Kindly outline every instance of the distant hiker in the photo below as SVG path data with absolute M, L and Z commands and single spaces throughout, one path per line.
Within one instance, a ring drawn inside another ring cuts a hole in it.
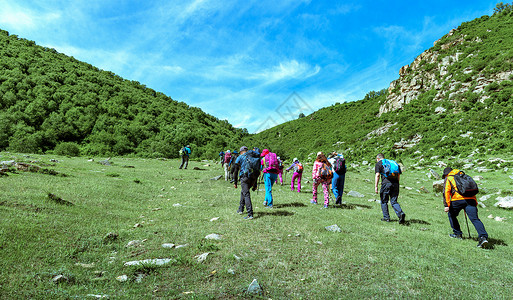
M 262 160 L 261 160 L 263 176 L 264 176 L 264 181 L 266 193 L 265 194 L 265 199 L 263 203 L 264 207 L 273 208 L 273 204 L 272 187 L 275 182 L 276 182 L 279 170 L 279 165 L 276 153 L 271 152 L 267 149 L 264 149 L 261 154 Z
M 390 199 L 390 203 L 399 219 L 399 224 L 405 224 L 405 214 L 397 201 L 399 193 L 399 185 L 400 175 L 402 172 L 399 165 L 394 161 L 385 159 L 383 154 L 381 153 L 376 156 L 375 175 L 375 192 L 378 193 L 378 186 L 380 178 L 382 182 L 380 192 L 381 205 L 383 216 L 382 221 L 389 222 L 390 218 L 388 206 L 388 202 Z
M 192 151 L 191 152 L 191 147 L 188 145 L 181 149 L 179 153 L 181 157 L 181 164 L 178 169 L 182 169 L 182 167 L 185 169 L 187 169 L 189 158 L 190 155 Z
M 297 158 L 294 158 L 293 163 L 290 167 L 286 169 L 287 173 L 292 168 L 294 172 L 292 176 L 291 185 L 291 191 L 294 191 L 294 184 L 297 178 L 297 192 L 301 193 L 301 180 L 303 172 L 303 167 L 302 165 Z
M 284 167 L 283 166 L 283 162 L 279 156 L 277 157 L 279 165 L 278 172 L 278 177 L 280 181 L 280 185 L 283 185 L 283 171 Z
M 443 197 L 444 211 L 448 213 L 450 224 L 454 232 L 449 236 L 453 238 L 462 239 L 462 232 L 457 217 L 460 211 L 463 210 L 469 218 L 479 235 L 479 241 L 476 247 L 485 248 L 488 246 L 488 235 L 482 222 L 478 216 L 477 200 L 475 194 L 477 194 L 477 186 L 473 180 L 469 181 L 474 187 L 471 192 L 466 191 L 460 193 L 460 189 L 464 190 L 464 184 L 461 180 L 466 180 L 464 173 L 459 170 L 448 167 L 444 169 L 442 178 L 444 178 L 444 188 Z
M 239 155 L 239 154 L 236 149 L 232 152 L 232 155 L 229 164 L 229 176 L 230 182 L 234 183 L 232 182 L 235 180 L 233 180 L 235 176 L 234 177 L 234 172 L 239 169 L 236 166 L 235 162 Z
M 340 153 L 333 152 L 330 159 L 328 161 L 332 164 L 333 168 L 333 177 L 331 185 L 332 185 L 332 191 L 335 198 L 335 205 L 342 205 L 342 199 L 344 188 L 346 169 L 347 171 L 344 156 Z
M 224 161 L 224 167 L 225 177 L 225 181 L 228 181 L 229 177 L 229 165 L 231 158 L 231 152 L 230 150 L 226 150 L 225 152 Z
M 239 206 L 237 213 L 242 214 L 244 211 L 244 207 L 245 205 L 248 215 L 243 219 L 253 219 L 253 212 L 251 199 L 250 194 L 250 189 L 252 188 L 254 192 L 257 187 L 257 180 L 260 173 L 260 155 L 254 151 L 248 151 L 248 147 L 244 146 L 240 148 L 240 154 L 235 162 L 239 169 L 240 167 L 240 172 L 235 174 L 234 181 L 234 187 L 237 188 L 237 182 L 240 175 L 241 190 L 241 194 Z
M 328 208 L 329 202 L 329 193 L 328 186 L 332 179 L 333 175 L 332 166 L 328 161 L 326 157 L 322 152 L 318 152 L 317 157 L 313 165 L 312 177 L 313 179 L 313 186 L 312 191 L 313 195 L 313 199 L 310 203 L 317 204 L 317 189 L 319 185 L 322 185 L 324 196 L 324 208 Z
M 223 151 L 222 150 L 219 154 L 221 166 L 224 167 L 224 158 L 225 152 Z

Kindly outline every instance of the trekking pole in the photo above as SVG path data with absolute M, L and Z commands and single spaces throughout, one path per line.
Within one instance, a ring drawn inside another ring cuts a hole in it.
M 468 222 L 466 211 L 464 211 L 466 223 L 469 236 L 469 238 L 471 238 L 470 233 Z

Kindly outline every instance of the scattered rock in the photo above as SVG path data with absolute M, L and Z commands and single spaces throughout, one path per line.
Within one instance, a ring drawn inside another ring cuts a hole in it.
M 432 187 L 433 185 L 433 189 L 435 192 L 439 192 L 442 193 L 444 189 L 444 180 L 441 180 L 433 182 Z
M 103 298 L 109 298 L 109 296 L 104 294 L 97 294 L 99 295 L 93 294 L 87 294 L 87 297 L 92 297 L 100 299 Z
M 479 198 L 480 201 L 485 201 L 489 199 L 492 195 L 485 195 Z
M 222 178 L 222 175 L 217 176 L 210 179 L 212 180 L 218 180 Z
M 176 203 L 172 205 L 174 206 L 172 207 L 181 207 L 182 205 L 178 203 Z
M 429 191 L 423 186 L 422 185 L 419 189 L 419 192 L 424 193 L 429 193 Z
M 364 195 L 356 191 L 350 191 L 347 195 L 354 197 L 361 198 L 365 197 Z
M 137 247 L 141 245 L 142 241 L 138 240 L 133 240 L 127 243 L 129 244 L 126 245 L 127 249 L 129 247 Z
M 162 258 L 160 259 L 150 259 L 135 261 L 130 261 L 125 263 L 124 266 L 133 266 L 146 265 L 150 265 L 159 266 L 167 264 L 171 262 L 173 262 L 176 260 L 169 258 Z
M 53 276 L 52 282 L 58 284 L 68 282 L 69 280 L 67 276 L 61 274 L 59 275 L 58 275 L 54 277 Z
M 497 197 L 496 201 L 497 200 L 498 202 L 493 206 L 504 208 L 513 208 L 513 197 L 511 196 L 508 196 L 504 197 Z
M 139 223 L 136 224 L 132 227 L 135 228 L 143 227 L 143 225 Z
M 196 258 L 199 263 L 201 263 L 205 261 L 208 255 L 212 253 L 213 252 L 207 252 L 199 255 L 197 255 L 193 258 Z
M 119 236 L 118 234 L 113 232 L 110 232 L 104 236 L 103 241 L 105 242 L 109 242 L 117 240 L 117 239 Z
M 482 202 L 478 202 L 478 205 L 483 208 L 486 208 L 486 205 L 483 203 Z
M 92 268 L 94 267 L 94 263 L 87 264 L 81 263 L 75 263 L 75 266 L 79 266 L 85 268 Z
M 407 186 L 403 187 L 407 190 L 413 190 L 413 188 L 409 187 L 405 187 Z
M 223 238 L 220 235 L 216 234 L 210 234 L 206 236 L 205 235 L 205 239 L 212 240 L 220 240 Z
M 242 258 L 234 254 L 234 258 L 238 261 L 242 260 L 240 259 Z
M 333 232 L 341 232 L 341 230 L 339 226 L 335 224 L 330 226 L 325 227 L 326 230 Z
M 189 246 L 189 244 L 185 244 L 183 245 L 177 245 L 176 244 L 175 249 L 183 248 Z
M 476 181 L 480 181 L 484 179 L 483 176 L 481 176 L 477 175 L 479 176 L 475 176 L 472 178 Z
M 111 166 L 112 164 L 110 163 L 110 159 L 112 158 L 108 157 L 110 158 L 105 159 L 107 160 L 99 161 L 100 164 L 107 166 Z
M 162 209 L 160 208 L 156 208 L 152 209 L 152 211 L 158 211 Z
M 507 219 L 505 218 L 507 217 L 500 218 L 502 217 L 497 216 L 493 219 L 496 221 L 501 222 Z
M 250 294 L 262 294 L 263 291 L 260 285 L 257 280 L 258 279 L 254 279 L 249 286 L 247 290 L 247 293 Z
M 126 275 L 121 275 L 117 277 L 116 276 L 116 280 L 120 282 L 126 282 L 128 280 L 128 276 Z
M 169 243 L 166 243 L 162 244 L 163 249 L 164 248 L 168 248 L 170 249 L 175 247 L 175 244 Z
M 137 283 L 141 283 L 143 278 L 145 277 L 145 274 L 141 273 L 137 273 L 139 274 L 136 274 L 135 281 Z
M 235 275 L 235 271 L 232 269 L 228 269 L 227 272 L 228 274 Z
M 430 173 L 436 180 L 440 180 L 441 178 L 439 174 L 435 171 L 431 169 L 429 169 Z
M 216 221 L 219 220 L 219 217 L 215 217 L 211 219 L 210 218 L 210 222 Z

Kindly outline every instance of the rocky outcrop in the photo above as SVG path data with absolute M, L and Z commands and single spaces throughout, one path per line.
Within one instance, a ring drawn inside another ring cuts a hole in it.
M 470 91 L 478 96 L 478 101 L 483 102 L 489 97 L 485 91 L 485 87 L 494 82 L 500 83 L 511 78 L 513 71 L 507 71 L 495 73 L 478 73 L 474 75 L 468 80 L 463 81 L 455 79 L 460 75 L 468 75 L 474 73 L 472 68 L 468 67 L 459 71 L 459 74 L 449 74 L 450 67 L 454 64 L 460 62 L 464 59 L 470 59 L 474 56 L 478 56 L 480 53 L 473 53 L 466 55 L 462 52 L 457 52 L 453 54 L 445 54 L 443 50 L 449 49 L 463 43 L 482 43 L 483 41 L 478 37 L 471 41 L 466 41 L 464 35 L 459 38 L 454 39 L 441 45 L 438 51 L 434 48 L 427 50 L 422 53 L 409 65 L 404 66 L 400 68 L 399 73 L 400 77 L 391 83 L 388 89 L 388 95 L 386 101 L 381 105 L 378 115 L 400 109 L 427 91 L 436 90 L 436 94 L 432 101 L 439 101 L 445 99 L 454 100 L 464 93 Z M 435 105 L 436 109 L 436 113 L 445 113 L 437 105 Z M 458 30 L 454 29 L 447 36 L 451 36 L 456 34 Z M 434 46 L 440 43 L 441 39 L 435 42 Z

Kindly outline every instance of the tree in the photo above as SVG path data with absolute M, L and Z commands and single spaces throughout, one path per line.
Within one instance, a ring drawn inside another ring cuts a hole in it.
M 304 113 L 300 113 L 298 117 L 300 120 L 300 118 L 304 118 L 305 116 L 305 114 Z

